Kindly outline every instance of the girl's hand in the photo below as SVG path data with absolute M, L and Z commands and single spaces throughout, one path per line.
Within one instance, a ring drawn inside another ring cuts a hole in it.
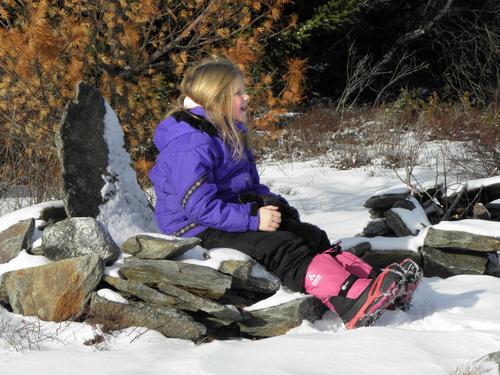
M 259 231 L 275 231 L 279 228 L 281 221 L 281 214 L 279 211 L 277 206 L 270 205 L 259 208 L 259 216 L 260 220 L 259 225 Z

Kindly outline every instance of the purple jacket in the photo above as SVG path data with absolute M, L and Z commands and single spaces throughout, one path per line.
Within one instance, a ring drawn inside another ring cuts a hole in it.
M 239 194 L 249 192 L 261 195 L 271 194 L 268 188 L 260 183 L 252 153 L 247 149 L 242 160 L 233 160 L 232 151 L 220 138 L 211 124 L 205 121 L 199 127 L 196 121 L 191 121 L 191 115 L 184 113 L 184 117 L 171 116 L 161 122 L 155 130 L 154 141 L 160 153 L 149 175 L 154 187 L 157 199 L 155 210 L 156 221 L 163 233 L 175 236 L 192 237 L 209 227 L 230 232 L 258 231 L 259 219 L 256 207 L 250 203 L 240 203 Z M 197 107 L 189 111 L 201 119 L 206 116 L 203 107 Z M 241 125 L 242 132 L 247 130 Z

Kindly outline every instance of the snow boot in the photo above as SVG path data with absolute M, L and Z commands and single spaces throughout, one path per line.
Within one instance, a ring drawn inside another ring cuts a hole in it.
M 411 306 L 411 302 L 415 291 L 419 285 L 421 281 L 423 276 L 423 272 L 416 262 L 409 258 L 403 260 L 400 264 L 406 279 L 403 292 L 401 296 L 397 298 L 394 302 L 394 307 L 400 309 L 404 311 L 408 311 Z
M 386 267 L 375 279 L 361 278 L 349 272 L 327 252 L 314 257 L 307 269 L 304 286 L 306 292 L 318 298 L 331 310 L 337 313 L 348 329 L 371 325 L 389 305 L 393 304 L 395 300 L 402 292 L 405 279 L 400 266 L 396 264 Z
M 398 265 L 394 264 L 387 267 L 383 270 L 376 279 L 372 280 L 369 285 L 357 299 L 352 299 L 341 296 L 341 295 L 328 298 L 328 302 L 334 307 L 334 311 L 342 318 L 347 329 L 352 329 L 372 325 L 391 304 L 400 296 L 404 289 L 405 277 L 400 271 Z

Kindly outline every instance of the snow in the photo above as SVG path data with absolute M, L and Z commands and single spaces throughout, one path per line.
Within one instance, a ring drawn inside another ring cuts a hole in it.
M 26 207 L 16 211 L 9 213 L 7 213 L 0 217 L 0 232 L 17 223 L 21 221 L 26 220 L 32 218 L 39 219 L 42 211 L 47 208 L 52 207 L 64 207 L 64 203 L 61 199 L 56 201 L 50 201 L 37 204 L 32 206 Z
M 194 374 L 198 375 L 221 374 L 270 374 L 274 375 L 331 374 L 354 375 L 364 374 L 449 375 L 458 367 L 467 365 L 489 353 L 500 350 L 500 279 L 488 276 L 460 275 L 446 279 L 425 278 L 416 293 L 410 311 L 388 311 L 371 327 L 347 331 L 331 311 L 314 323 L 306 322 L 282 336 L 261 340 L 240 340 L 217 341 L 196 345 L 188 341 L 166 338 L 156 332 L 132 327 L 112 335 L 104 333 L 105 343 L 88 346 L 83 343 L 100 333 L 96 327 L 77 322 L 63 323 L 42 322 L 11 313 L 0 306 L 0 363 L 2 375 L 22 375 L 36 371 L 42 375 L 131 374 Z M 282 164 L 268 164 L 262 169 L 262 182 L 270 185 L 272 190 L 281 194 L 301 211 L 302 219 L 323 227 L 333 240 L 341 239 L 343 248 L 368 240 L 375 249 L 406 249 L 416 251 L 422 244 L 427 228 L 421 229 L 418 235 L 399 238 L 372 238 L 353 237 L 369 222 L 369 214 L 362 204 L 376 192 L 393 187 L 399 182 L 390 172 L 358 169 L 341 171 L 321 166 L 314 162 Z M 215 249 L 209 252 L 198 246 L 183 255 L 184 261 L 216 267 L 226 258 L 246 260 L 247 256 L 231 249 Z M 23 251 L 18 257 L 0 266 L 0 273 L 48 262 L 44 257 L 30 255 Z M 302 297 L 301 293 L 291 293 L 282 288 L 276 295 L 247 309 L 252 310 Z M 32 207 L 0 217 L 0 225 L 5 227 L 36 214 L 40 207 Z M 498 224 L 476 220 L 461 223 L 468 230 L 499 233 Z M 484 362 L 481 374 L 498 374 L 497 367 Z M 113 291 L 100 289 L 99 294 L 108 299 L 119 298 Z M 106 268 L 107 274 L 115 274 L 123 260 L 122 256 L 115 265 Z M 262 267 L 254 266 L 253 275 L 269 275 Z M 128 233 L 128 223 L 125 219 L 117 218 L 121 229 Z M 427 176 L 427 171 L 416 168 L 416 178 Z M 9 332 L 18 332 L 24 328 L 24 336 L 8 336 Z M 131 225 L 133 234 L 146 232 Z M 459 224 L 455 221 L 450 227 L 455 228 Z M 446 227 L 446 222 L 435 227 Z
M 404 194 L 409 193 L 409 191 L 408 187 L 404 184 L 400 184 L 392 186 L 386 189 L 381 190 L 374 193 L 373 196 L 380 196 L 394 194 Z
M 391 210 L 399 216 L 402 220 L 406 227 L 410 230 L 412 234 L 416 234 L 422 229 L 430 227 L 431 225 L 424 210 L 418 201 L 414 197 L 410 197 L 408 200 L 412 202 L 415 206 L 414 210 L 410 210 L 402 208 L 392 208 Z
M 474 180 L 470 180 L 466 182 L 467 187 L 467 191 L 478 189 L 496 184 L 500 184 L 500 176 L 493 176 L 495 177 L 483 178 Z M 462 190 L 465 185 L 463 182 L 459 184 L 455 184 L 449 187 L 447 191 L 447 195 L 449 196 L 453 194 Z
M 154 220 L 153 213 L 142 190 L 138 187 L 136 174 L 131 165 L 131 159 L 124 147 L 124 136 L 116 114 L 105 100 L 106 112 L 104 122 L 104 137 L 108 146 L 108 155 L 109 163 L 106 176 L 102 176 L 106 183 L 100 192 L 106 201 L 99 208 L 99 213 L 97 220 L 104 224 L 117 244 L 120 245 L 130 237 L 142 232 L 159 232 Z
M 500 238 L 500 222 L 491 221 L 475 219 L 466 219 L 468 220 L 453 221 L 443 221 L 433 226 L 436 229 L 447 231 L 457 231 L 466 232 L 479 235 Z

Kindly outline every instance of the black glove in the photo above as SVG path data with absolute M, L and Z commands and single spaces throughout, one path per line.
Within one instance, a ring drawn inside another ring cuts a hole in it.
M 300 222 L 300 215 L 297 209 L 291 206 L 286 199 L 279 195 L 264 195 L 260 196 L 263 206 L 271 205 L 276 206 L 280 209 L 279 210 L 284 217 L 285 218 L 299 222 Z

